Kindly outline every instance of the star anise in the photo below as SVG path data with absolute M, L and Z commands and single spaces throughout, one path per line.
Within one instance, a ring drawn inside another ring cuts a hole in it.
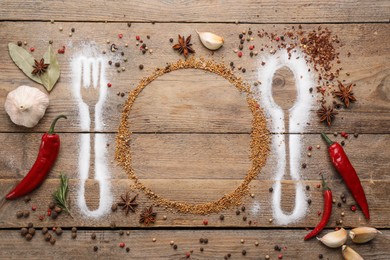
M 320 118 L 320 122 L 326 121 L 328 126 L 330 126 L 332 121 L 338 113 L 337 111 L 334 111 L 334 108 L 329 106 L 327 107 L 325 107 L 322 103 L 321 107 L 322 106 L 317 112 L 317 114 Z
M 132 197 L 130 196 L 130 192 L 127 192 L 126 195 L 121 195 L 121 197 L 122 201 L 117 204 L 122 207 L 123 210 L 126 210 L 126 215 L 128 215 L 129 211 L 135 212 L 135 207 L 138 206 L 138 203 L 135 203 L 136 197 L 137 199 L 138 194 Z
M 338 81 L 339 85 L 338 84 L 339 90 L 340 91 L 335 91 L 334 94 L 338 97 L 339 97 L 341 101 L 343 101 L 346 107 L 348 108 L 350 104 L 350 102 L 352 102 L 356 101 L 356 99 L 352 91 L 353 86 L 351 84 L 348 86 L 347 87 L 343 85 L 340 81 Z
M 157 214 L 156 212 L 153 212 L 153 208 L 151 205 L 149 208 L 145 208 L 142 213 L 141 213 L 139 222 L 142 224 L 143 224 L 147 225 L 151 223 L 155 223 L 155 218 Z
M 33 69 L 32 74 L 36 75 L 36 74 L 40 75 L 44 73 L 48 67 L 50 65 L 44 63 L 44 59 L 42 58 L 39 62 L 36 60 L 34 60 L 35 64 L 34 66 L 33 64 L 34 71 Z
M 191 35 L 189 36 L 185 39 L 185 37 L 179 34 L 178 37 L 178 43 L 171 47 L 174 48 L 172 49 L 178 50 L 180 54 L 183 54 L 187 59 L 188 54 L 191 53 L 195 53 L 195 51 L 191 46 L 193 45 L 190 43 L 191 39 Z

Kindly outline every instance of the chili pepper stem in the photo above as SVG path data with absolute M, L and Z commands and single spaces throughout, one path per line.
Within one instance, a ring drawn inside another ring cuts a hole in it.
M 56 117 L 53 121 L 51 125 L 48 133 L 50 134 L 54 134 L 54 128 L 58 120 L 61 118 L 67 119 L 68 118 L 64 115 L 60 115 Z
M 322 182 L 323 190 L 330 190 L 330 188 L 328 187 L 323 175 L 321 173 Z
M 334 142 L 330 140 L 328 136 L 324 133 L 322 131 L 321 135 L 326 142 L 328 146 L 332 145 Z

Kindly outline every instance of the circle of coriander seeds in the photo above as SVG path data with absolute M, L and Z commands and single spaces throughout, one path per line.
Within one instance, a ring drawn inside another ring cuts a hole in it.
M 134 90 L 130 93 L 122 111 L 121 120 L 118 133 L 116 139 L 116 144 L 115 159 L 118 163 L 125 171 L 130 179 L 134 180 L 136 188 L 143 191 L 147 196 L 155 201 L 155 203 L 184 213 L 203 214 L 220 211 L 240 204 L 244 196 L 248 194 L 250 181 L 254 180 L 263 166 L 264 166 L 269 153 L 269 149 L 270 135 L 267 126 L 266 119 L 261 108 L 251 94 L 250 85 L 242 81 L 242 79 L 234 75 L 232 70 L 223 63 L 217 63 L 211 60 L 206 60 L 202 58 L 198 59 L 191 57 L 190 58 L 172 63 L 163 68 L 158 68 L 149 76 L 142 79 Z M 157 194 L 143 184 L 138 178 L 132 165 L 131 148 L 130 142 L 131 136 L 129 118 L 134 103 L 142 90 L 152 82 L 163 75 L 180 69 L 197 69 L 210 72 L 222 77 L 235 86 L 237 90 L 246 95 L 246 99 L 249 108 L 252 114 L 252 123 L 250 147 L 250 155 L 251 165 L 248 170 L 246 175 L 238 187 L 234 187 L 230 193 L 224 195 L 217 200 L 199 204 L 194 204 L 186 202 L 167 199 Z

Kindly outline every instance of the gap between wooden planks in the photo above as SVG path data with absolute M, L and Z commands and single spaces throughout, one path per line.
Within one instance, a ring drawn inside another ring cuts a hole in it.
M 109 68 L 106 75 L 113 86 L 109 91 L 104 110 L 104 132 L 116 132 L 118 128 L 121 108 L 126 99 L 117 96 L 117 92 L 130 92 L 142 77 L 148 75 L 157 67 L 164 67 L 167 62 L 173 62 L 182 57 L 172 50 L 169 38 L 176 38 L 178 33 L 186 35 L 192 34 L 197 58 L 202 56 L 227 63 L 233 60 L 236 66 L 246 67 L 247 73 L 235 72 L 250 84 L 258 80 L 257 67 L 261 66 L 262 55 L 269 55 L 267 51 L 263 52 L 259 51 L 262 45 L 269 43 L 268 39 L 256 37 L 256 31 L 263 29 L 270 32 L 283 32 L 283 28 L 289 28 L 293 25 L 264 25 L 248 24 L 242 25 L 220 24 L 154 24 L 135 24 L 130 28 L 125 24 L 69 23 L 34 23 L 33 27 L 29 22 L 2 22 L 0 33 L 3 45 L 20 40 L 28 40 L 28 47 L 36 46 L 35 56 L 42 55 L 50 39 L 54 40 L 53 49 L 68 45 L 65 55 L 58 55 L 62 72 L 60 81 L 50 95 L 51 104 L 40 124 L 31 130 L 15 126 L 9 119 L 4 110 L 0 110 L 0 132 L 41 132 L 46 131 L 54 117 L 61 113 L 69 115 L 68 123 L 58 124 L 57 132 L 80 132 L 80 122 L 76 102 L 71 93 L 72 77 L 71 64 L 73 57 L 95 48 L 97 53 L 107 50 L 106 57 L 112 57 L 107 39 L 117 44 L 129 59 L 128 63 L 122 63 L 126 68 L 125 72 L 117 73 L 115 68 Z M 147 87 L 137 100 L 131 114 L 132 128 L 134 132 L 175 132 L 250 133 L 250 114 L 243 96 L 223 79 L 210 73 L 194 70 L 183 70 L 164 75 Z M 302 29 L 309 30 L 319 27 L 327 27 L 340 37 L 343 45 L 340 49 L 343 70 L 340 79 L 357 85 L 354 89 L 358 102 L 346 110 L 342 109 L 330 130 L 363 133 L 389 133 L 390 125 L 390 97 L 388 93 L 390 66 L 389 58 L 390 48 L 383 39 L 388 37 L 389 24 L 322 24 L 307 24 Z M 0 55 L 9 65 L 1 67 L 3 72 L 0 76 L 0 103 L 4 103 L 6 94 L 20 85 L 25 84 L 42 88 L 28 79 L 10 60 L 6 47 L 0 49 Z M 195 34 L 195 29 L 202 31 L 212 31 L 225 37 L 225 46 L 213 55 L 202 46 Z M 250 27 L 254 32 L 254 44 L 260 54 L 250 59 L 246 44 L 243 58 L 239 59 L 233 50 L 239 46 L 238 34 Z M 319 106 L 312 108 L 312 117 L 306 128 L 305 133 L 318 133 L 322 131 L 329 131 L 325 124 L 319 123 L 315 112 Z M 142 55 L 135 43 L 134 35 L 151 36 L 147 43 L 154 51 L 152 55 Z M 284 71 L 276 74 L 275 82 L 290 82 L 289 74 Z M 281 90 L 278 94 L 282 100 L 290 98 L 289 93 Z M 71 38 L 67 33 L 73 26 L 77 30 Z M 47 36 L 41 37 L 41 30 L 48 31 Z M 29 38 L 25 39 L 25 31 L 29 27 Z M 146 67 L 141 72 L 138 68 L 139 63 Z M 118 40 L 118 33 L 124 33 L 123 39 Z M 63 33 L 58 30 L 59 26 L 64 28 Z M 129 48 L 122 47 L 128 42 Z M 347 57 L 347 52 L 351 52 L 351 57 Z
M 382 0 L 373 2 L 366 0 L 356 2 L 338 1 L 331 2 L 322 0 L 313 2 L 308 0 L 288 1 L 280 1 L 276 3 L 271 0 L 259 1 L 252 0 L 240 1 L 228 0 L 221 2 L 215 1 L 188 1 L 182 2 L 150 1 L 144 0 L 136 1 L 127 1 L 123 0 L 115 1 L 79 1 L 73 0 L 67 1 L 66 6 L 59 0 L 49 2 L 28 0 L 24 1 L 17 1 L 5 0 L 0 13 L 1 20 L 12 20 L 19 21 L 23 20 L 38 21 L 62 20 L 71 21 L 106 21 L 165 22 L 180 22 L 184 23 L 195 22 L 205 23 L 218 22 L 233 23 L 237 21 L 247 23 L 324 23 L 328 22 L 339 23 L 368 22 L 389 22 L 389 1 Z

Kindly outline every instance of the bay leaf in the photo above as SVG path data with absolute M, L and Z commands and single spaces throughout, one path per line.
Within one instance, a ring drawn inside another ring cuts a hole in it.
M 60 76 L 60 69 L 57 58 L 51 47 L 51 45 L 49 45 L 48 49 L 44 55 L 43 58 L 45 62 L 49 64 L 49 66 L 45 73 L 41 74 L 40 76 L 42 83 L 42 84 L 47 90 L 49 93 L 54 87 L 54 86 L 57 82 Z
M 42 84 L 42 82 L 41 78 L 37 75 L 32 74 L 33 68 L 34 70 L 33 65 L 35 65 L 34 61 L 34 57 L 26 50 L 24 48 L 20 47 L 13 43 L 9 43 L 8 46 L 9 53 L 11 58 L 14 62 L 24 73 L 27 76 L 34 81 L 40 84 Z

